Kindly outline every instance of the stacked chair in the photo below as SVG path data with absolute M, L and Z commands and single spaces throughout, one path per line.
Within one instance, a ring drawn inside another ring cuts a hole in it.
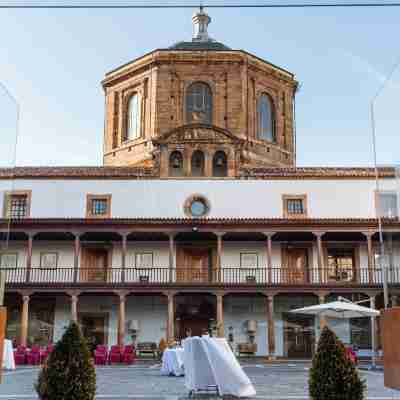
M 14 351 L 14 356 L 15 364 L 18 365 L 25 365 L 27 361 L 27 351 L 26 346 L 19 345 Z
M 39 365 L 41 361 L 41 359 L 40 352 L 41 354 L 40 346 L 38 345 L 32 345 L 31 349 L 27 354 L 27 363 L 30 365 Z
M 95 359 L 95 365 L 106 365 L 108 360 L 108 350 L 107 346 L 103 345 L 97 345 L 97 346 L 94 353 Z

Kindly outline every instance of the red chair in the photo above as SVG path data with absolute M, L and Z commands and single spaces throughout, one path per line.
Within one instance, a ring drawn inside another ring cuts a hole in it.
M 121 363 L 122 353 L 122 349 L 121 347 L 117 345 L 113 345 L 110 350 L 109 359 L 110 364 L 115 363 Z
M 134 345 L 127 345 L 126 347 L 125 345 L 122 355 L 122 360 L 125 364 L 129 365 L 134 363 L 136 357 Z
M 25 346 L 19 345 L 15 351 L 14 349 L 14 356 L 15 364 L 18 365 L 25 365 L 26 363 L 26 361 L 27 351 Z
M 351 361 L 356 365 L 358 364 L 357 354 L 355 352 L 351 347 L 346 347 L 345 350 L 346 354 Z
M 108 357 L 108 351 L 107 346 L 103 345 L 99 345 L 96 347 L 95 354 L 95 365 L 106 365 Z
M 39 365 L 40 363 L 40 346 L 36 345 L 33 345 L 31 349 L 27 354 L 27 363 L 30 365 Z
M 40 354 L 40 360 L 41 364 L 45 363 L 48 357 L 53 350 L 55 345 L 49 344 L 46 349 L 43 349 Z

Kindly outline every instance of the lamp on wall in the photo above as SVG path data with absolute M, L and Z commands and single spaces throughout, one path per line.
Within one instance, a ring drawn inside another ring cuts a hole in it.
M 135 345 L 138 334 L 139 328 L 139 324 L 137 320 L 130 320 L 128 326 L 128 330 L 131 336 L 133 345 Z

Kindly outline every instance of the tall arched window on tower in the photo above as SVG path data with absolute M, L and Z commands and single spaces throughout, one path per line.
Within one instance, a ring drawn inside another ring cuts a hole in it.
M 206 84 L 202 82 L 195 82 L 188 87 L 186 95 L 186 119 L 187 123 L 195 123 L 212 124 L 212 93 L 210 87 Z
M 201 150 L 197 150 L 192 154 L 191 163 L 191 172 L 192 176 L 199 177 L 204 176 L 204 167 L 205 165 L 204 154 Z
M 216 177 L 226 177 L 227 175 L 227 157 L 224 151 L 217 151 L 214 156 L 213 159 L 213 176 Z
M 169 176 L 176 176 L 176 177 L 180 176 L 184 176 L 183 162 L 183 158 L 182 154 L 178 151 L 174 151 L 170 154 L 169 163 Z
M 276 142 L 275 121 L 275 115 L 273 103 L 269 95 L 263 93 L 260 97 L 258 103 L 258 138 L 264 140 L 272 142 Z
M 134 93 L 130 98 L 128 103 L 127 122 L 127 129 L 126 140 L 135 140 L 141 136 L 141 117 L 140 98 L 138 94 Z

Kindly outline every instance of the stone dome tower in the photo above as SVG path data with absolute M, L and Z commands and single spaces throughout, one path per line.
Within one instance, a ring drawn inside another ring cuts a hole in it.
M 193 17 L 193 36 L 191 41 L 181 41 L 166 49 L 155 50 L 106 74 L 102 83 L 106 95 L 104 157 L 104 164 L 118 166 L 145 166 L 154 168 L 154 174 L 163 177 L 238 177 L 242 168 L 295 166 L 294 116 L 293 107 L 297 83 L 293 74 L 243 50 L 234 50 L 210 37 L 208 31 L 211 18 L 201 8 Z

